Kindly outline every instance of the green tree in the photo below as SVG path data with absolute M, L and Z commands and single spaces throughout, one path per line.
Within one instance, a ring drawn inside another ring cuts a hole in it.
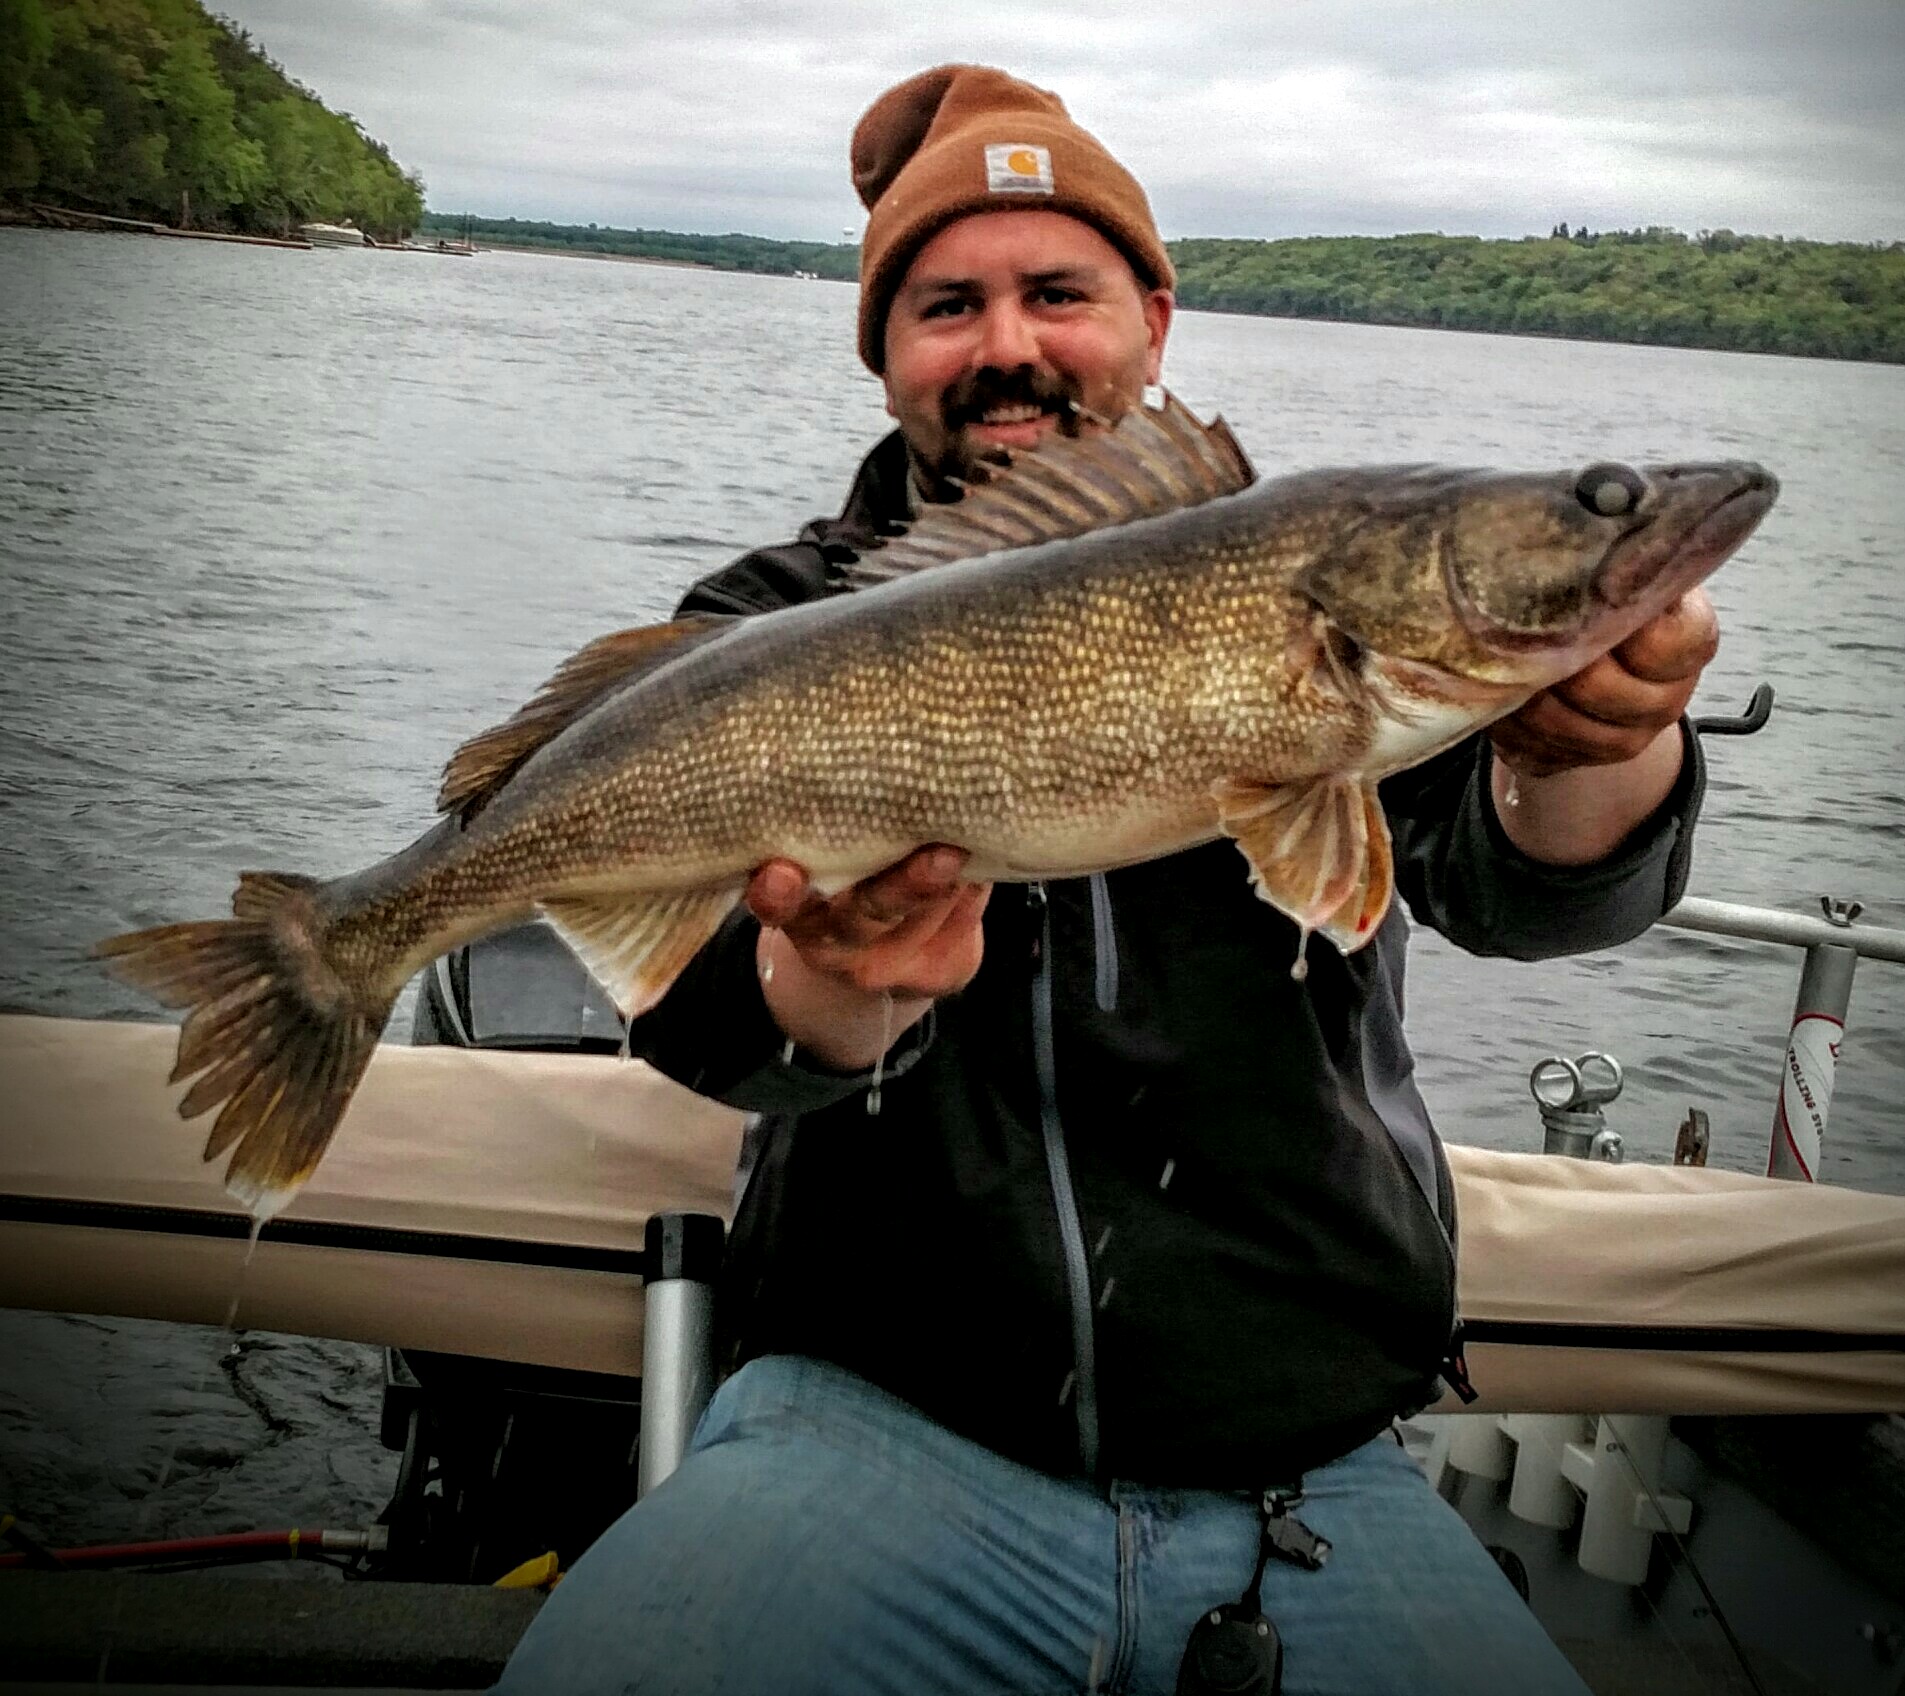
M 45 101 L 38 86 L 51 53 L 52 30 L 40 0 L 11 0 L 0 8 L 0 195 L 29 189 L 40 179 L 41 161 L 37 134 Z
M 38 197 L 92 210 L 240 229 L 280 229 L 305 219 L 350 217 L 373 232 L 394 235 L 414 226 L 422 213 L 422 188 L 349 118 L 329 112 L 258 49 L 243 31 L 209 15 L 197 0 L 0 0 L 0 197 L 15 202 Z
M 207 40 L 193 32 L 171 39 L 150 79 L 150 97 L 158 113 L 166 141 L 164 160 L 170 197 L 178 201 L 180 223 L 190 224 L 195 207 L 200 217 L 214 216 L 255 191 L 263 178 L 264 152 L 255 141 L 240 136 L 234 122 L 237 101 L 216 72 Z

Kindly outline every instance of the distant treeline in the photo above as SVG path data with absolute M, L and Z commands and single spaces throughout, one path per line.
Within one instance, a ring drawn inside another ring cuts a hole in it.
M 205 228 L 277 234 L 300 222 L 349 220 L 377 236 L 398 236 L 414 229 L 423 213 L 423 187 L 347 114 L 333 113 L 264 54 L 242 29 L 208 14 L 198 0 L 0 0 L 0 201 L 18 205 L 29 201 Z
M 1421 234 L 1389 238 L 1325 237 L 1271 241 L 1193 238 L 1168 244 L 1179 273 L 1178 300 L 1192 309 L 1899 362 L 1905 362 L 1905 244 L 1823 243 L 1709 230 L 1691 237 L 1667 228 L 1595 232 L 1560 224 L 1546 237 L 1501 240 Z M 472 233 L 477 240 L 688 262 L 724 269 L 851 279 L 857 274 L 858 248 L 840 245 L 427 214 L 423 227 L 432 234 Z
M 1692 238 L 1668 228 L 1591 232 L 1558 225 L 1548 237 L 1503 240 L 1419 234 L 1392 238 L 1309 238 L 1271 242 L 1197 239 L 1170 244 L 1184 306 L 1213 310 L 1883 361 L 1905 362 L 1905 246 L 1809 242 L 1704 230 Z
M 785 275 L 803 272 L 846 281 L 858 278 L 858 247 L 831 244 L 781 241 L 740 234 L 712 236 L 593 225 L 578 226 L 512 218 L 487 218 L 426 212 L 419 231 L 434 238 L 468 235 L 478 244 L 547 248 L 702 265 L 716 269 Z

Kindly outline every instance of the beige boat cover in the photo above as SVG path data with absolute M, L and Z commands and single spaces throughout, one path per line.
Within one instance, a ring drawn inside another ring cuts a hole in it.
M 218 1214 L 229 1231 L 236 1208 L 198 1156 L 206 1123 L 180 1124 L 165 1080 L 176 1039 L 172 1027 L 0 1016 L 0 1305 L 219 1323 L 622 1373 L 639 1371 L 642 1303 L 633 1267 L 522 1266 L 493 1258 L 497 1243 L 639 1251 L 647 1216 L 662 1209 L 728 1213 L 742 1121 L 731 1111 L 686 1092 L 638 1061 L 384 1045 L 318 1174 L 249 1255 L 245 1236 L 198 1234 Z M 1467 1351 L 1481 1411 L 1628 1412 L 1905 1411 L 1905 1199 L 1719 1172 L 1495 1153 L 1451 1147 L 1458 1198 L 1462 1313 L 1481 1336 Z M 411 1251 L 381 1243 L 274 1241 L 296 1221 L 408 1233 Z

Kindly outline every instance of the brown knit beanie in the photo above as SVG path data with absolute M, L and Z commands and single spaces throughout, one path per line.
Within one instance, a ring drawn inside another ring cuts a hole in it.
M 1048 210 L 1072 215 L 1095 226 L 1122 250 L 1145 287 L 1174 287 L 1175 274 L 1141 187 L 1096 139 L 1072 121 L 1058 96 L 991 68 L 953 63 L 923 72 L 889 90 L 862 116 L 851 141 L 853 183 L 870 216 L 861 247 L 859 343 L 862 360 L 878 375 L 884 368 L 884 326 L 893 295 L 917 251 L 937 230 L 967 214 L 988 210 Z

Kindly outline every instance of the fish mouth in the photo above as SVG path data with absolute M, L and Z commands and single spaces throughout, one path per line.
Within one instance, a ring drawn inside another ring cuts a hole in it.
M 1756 462 L 1729 462 L 1659 465 L 1643 468 L 1649 492 L 1643 509 L 1633 515 L 1550 615 L 1533 625 L 1505 622 L 1480 605 L 1450 556 L 1444 569 L 1452 605 L 1468 636 L 1508 656 L 1586 656 L 1604 650 L 1609 630 L 1628 635 L 1708 577 L 1744 542 L 1777 499 L 1778 480 Z
M 1746 540 L 1772 506 L 1779 492 L 1778 479 L 1755 462 L 1729 462 L 1720 464 L 1661 467 L 1651 472 L 1661 490 L 1661 504 L 1649 523 L 1614 543 L 1592 585 L 1596 598 L 1608 608 L 1625 609 L 1644 599 L 1657 599 L 1663 607 L 1706 578 Z

